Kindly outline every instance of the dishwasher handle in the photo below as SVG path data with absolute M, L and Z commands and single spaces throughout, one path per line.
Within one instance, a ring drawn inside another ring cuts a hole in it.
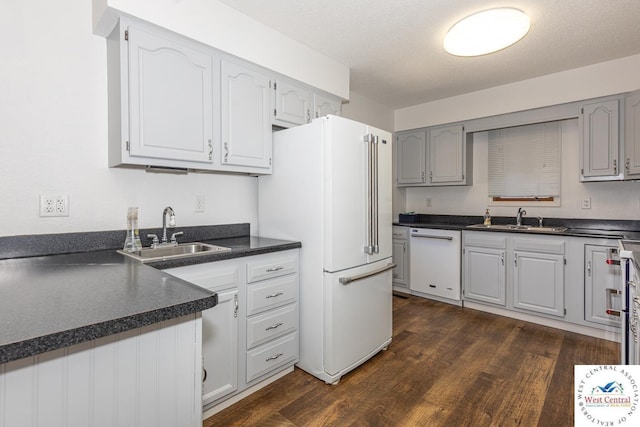
M 452 241 L 454 238 L 451 236 L 445 236 L 427 235 L 415 234 L 411 234 L 411 237 L 424 238 L 432 239 L 445 240 Z

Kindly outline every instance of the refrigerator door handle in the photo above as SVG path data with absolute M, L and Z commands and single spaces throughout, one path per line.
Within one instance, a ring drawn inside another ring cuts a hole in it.
M 373 152 L 373 134 L 368 134 L 363 137 L 364 142 L 367 143 L 367 213 L 368 217 L 367 224 L 367 239 L 366 244 L 364 247 L 364 252 L 370 255 L 374 253 L 374 222 L 373 207 L 374 203 L 373 196 L 373 190 L 374 182 L 373 178 L 374 172 L 373 161 L 374 157 Z
M 373 179 L 373 217 L 374 221 L 373 230 L 373 253 L 379 253 L 379 213 L 378 190 L 378 177 L 379 173 L 378 164 L 378 151 L 379 147 L 378 140 L 378 136 L 374 135 L 372 140 L 374 157 L 372 161 L 374 170 Z
M 394 263 L 391 263 L 386 266 L 376 270 L 366 273 L 358 275 L 353 276 L 341 277 L 337 280 L 342 284 L 347 285 L 353 282 L 361 280 L 377 275 L 392 269 L 398 266 Z

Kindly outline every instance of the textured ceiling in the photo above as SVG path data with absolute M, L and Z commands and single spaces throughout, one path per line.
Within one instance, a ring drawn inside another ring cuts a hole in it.
M 351 90 L 389 107 L 400 108 L 552 73 L 640 53 L 640 0 L 514 0 L 508 1 L 450 0 L 219 0 L 224 4 L 350 67 L 351 71 Z M 464 16 L 485 9 L 505 6 L 518 8 L 529 14 L 533 25 L 526 37 L 512 47 L 486 56 L 471 58 L 453 57 L 442 49 L 442 40 L 447 30 Z

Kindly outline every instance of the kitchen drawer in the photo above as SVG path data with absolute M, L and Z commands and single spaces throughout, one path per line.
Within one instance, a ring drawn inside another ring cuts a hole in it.
M 282 276 L 296 272 L 298 268 L 298 259 L 297 254 L 288 254 L 285 256 L 261 257 L 260 259 L 253 261 L 247 263 L 247 282 L 251 283 L 263 280 Z
M 295 302 L 297 300 L 298 278 L 298 274 L 294 274 L 270 280 L 247 286 L 247 314 L 248 316 L 288 304 Z
M 409 227 L 399 226 L 393 226 L 392 229 L 392 238 L 394 239 L 407 240 L 409 236 Z
M 513 251 L 520 251 L 537 252 L 555 254 L 565 254 L 565 241 L 546 237 L 541 237 L 536 239 L 532 238 L 513 238 Z
M 292 333 L 277 339 L 247 352 L 247 383 L 276 368 L 296 361 L 298 357 L 298 336 L 296 331 Z
M 230 260 L 226 261 L 219 261 L 163 270 L 167 273 L 212 291 L 216 291 L 223 290 L 239 286 L 240 280 L 240 268 L 237 260 Z
M 502 249 L 506 249 L 506 238 L 504 234 L 496 235 L 492 233 L 488 232 L 481 232 L 466 231 L 462 233 L 463 235 L 463 242 L 465 246 L 472 246 L 488 248 Z
M 297 329 L 298 321 L 298 315 L 297 304 L 293 304 L 279 309 L 273 310 L 263 314 L 251 317 L 247 319 L 247 349 L 253 348 L 270 340 L 287 334 L 293 332 Z

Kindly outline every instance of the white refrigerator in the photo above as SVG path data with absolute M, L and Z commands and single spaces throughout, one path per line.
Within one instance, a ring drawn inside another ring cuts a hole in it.
M 336 384 L 344 374 L 352 370 L 388 346 L 392 338 L 392 177 L 392 135 L 388 132 L 341 117 L 329 115 L 315 120 L 308 124 L 276 132 L 273 136 L 273 174 L 258 178 L 258 223 L 259 235 L 301 241 L 300 272 L 300 358 L 297 366 L 328 383 Z

